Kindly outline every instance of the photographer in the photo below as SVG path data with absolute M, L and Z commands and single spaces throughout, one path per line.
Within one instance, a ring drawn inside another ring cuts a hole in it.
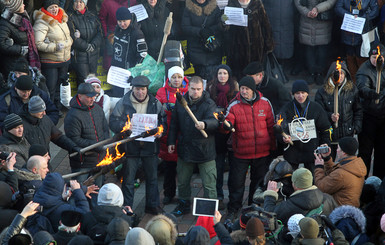
M 14 192 L 18 191 L 18 179 L 16 174 L 14 171 L 14 166 L 16 162 L 16 153 L 14 152 L 8 153 L 4 151 L 0 153 L 1 166 L 0 175 L 0 181 L 3 181 L 8 184 L 12 188 Z M 6 155 L 9 154 L 8 156 Z
M 328 153 L 314 154 L 316 158 L 315 163 L 315 185 L 322 191 L 331 195 L 339 205 L 351 205 L 357 207 L 361 206 L 359 201 L 367 171 L 365 164 L 361 158 L 356 156 L 356 154 L 358 147 L 358 143 L 356 139 L 352 137 L 345 137 L 339 140 L 336 156 L 337 164 L 335 164 L 330 156 L 331 152 L 331 148 L 328 148 Z

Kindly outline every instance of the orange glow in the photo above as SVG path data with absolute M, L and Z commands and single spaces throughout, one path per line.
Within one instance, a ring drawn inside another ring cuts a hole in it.
M 145 131 L 151 130 L 151 128 L 147 126 L 145 126 Z
M 335 83 L 338 84 L 341 82 L 342 69 L 341 68 L 340 60 L 337 60 L 336 63 L 336 71 L 337 69 L 339 73 L 339 77 L 337 82 Z
M 277 122 L 277 125 L 281 126 L 281 124 L 283 120 L 283 117 L 282 119 L 281 114 Z
M 131 129 L 131 123 L 129 115 L 127 115 L 127 119 L 128 118 L 126 123 L 125 124 L 125 125 L 122 130 L 121 132 L 123 132 Z
M 161 135 L 162 134 L 164 130 L 163 125 L 160 125 L 158 128 L 158 130 L 156 134 L 153 136 Z
M 213 113 L 214 117 L 218 120 L 218 113 L 214 112 Z
M 109 149 L 107 147 L 106 154 L 106 155 L 103 160 L 96 165 L 97 167 L 100 166 L 104 166 L 112 164 L 115 161 L 121 158 L 125 155 L 125 153 L 121 154 L 118 149 L 118 147 L 120 144 L 119 142 L 115 147 L 116 156 L 114 157 L 109 153 Z

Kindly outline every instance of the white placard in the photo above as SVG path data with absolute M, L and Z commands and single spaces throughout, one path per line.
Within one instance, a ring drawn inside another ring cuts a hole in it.
M 247 15 L 244 15 L 244 11 L 243 8 L 229 7 L 225 7 L 224 9 L 224 13 L 228 18 L 228 20 L 226 20 L 225 24 L 229 25 L 246 26 L 248 25 L 248 19 Z
M 358 34 L 362 34 L 363 29 L 365 22 L 365 18 L 359 17 L 354 17 L 353 15 L 345 13 L 342 25 L 341 24 L 341 29 L 347 31 L 352 32 Z
M 129 8 L 128 8 L 130 12 L 135 14 L 137 19 L 137 22 L 139 22 L 143 20 L 148 18 L 148 15 L 145 8 L 144 8 L 143 4 L 139 4 L 134 6 L 133 6 Z
M 121 88 L 131 88 L 131 84 L 126 82 L 129 80 L 127 79 L 131 76 L 131 72 L 122 68 L 114 66 L 111 66 L 108 72 L 107 79 L 107 83 L 117 86 Z
M 219 9 L 223 10 L 228 4 L 228 0 L 217 0 L 217 5 L 219 8 Z
M 289 124 L 290 135 L 292 140 L 292 141 L 301 140 L 305 141 L 305 140 L 317 138 L 317 136 L 315 124 L 313 119 L 311 120 L 302 120 L 302 125 L 301 122 L 297 121 L 290 123 Z
M 158 115 L 156 114 L 140 114 L 134 113 L 132 119 L 131 118 L 132 128 L 131 127 L 132 133 L 130 137 L 132 137 L 138 135 L 144 132 L 145 131 L 155 128 L 158 126 Z M 150 137 L 135 139 L 138 141 L 154 142 L 155 138 L 154 136 L 148 136 Z

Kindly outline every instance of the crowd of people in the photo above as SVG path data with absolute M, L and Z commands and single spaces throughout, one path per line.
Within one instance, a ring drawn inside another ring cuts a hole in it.
M 0 244 L 286 244 L 383 244 L 385 237 L 385 171 L 381 163 L 385 156 L 385 77 L 384 73 L 385 49 L 383 45 L 385 12 L 382 0 L 229 0 L 225 5 L 243 10 L 245 25 L 231 25 L 220 1 L 210 0 L 167 1 L 163 0 L 109 0 L 99 1 L 77 0 L 1 0 L 0 37 L 0 196 Z M 130 89 L 113 86 L 109 92 L 102 89 L 103 84 L 96 75 L 99 57 L 103 56 L 103 68 L 108 70 L 111 66 L 128 69 L 140 64 L 146 57 L 161 58 L 163 30 L 170 28 L 169 40 L 187 40 L 186 50 L 180 50 L 179 57 L 162 57 L 175 65 L 167 67 L 163 86 L 154 94 L 149 92 L 150 80 L 145 74 L 129 79 Z M 210 217 L 200 216 L 184 237 L 178 236 L 178 217 L 192 213 L 191 179 L 194 172 L 199 172 L 205 198 L 218 199 L 218 210 L 227 210 L 224 217 L 217 209 Z M 367 50 L 363 51 L 363 36 L 338 27 L 346 15 L 365 19 L 362 33 L 376 29 L 378 34 Z M 144 213 L 154 216 L 142 228 L 138 227 L 140 219 L 133 210 L 137 172 L 143 172 L 145 183 L 145 197 Z M 50 142 L 68 151 L 72 180 L 53 171 L 51 164 Z M 120 178 L 115 183 L 104 183 L 104 175 L 95 174 L 107 153 L 122 157 L 115 171 Z M 292 75 L 297 75 L 305 67 L 311 79 L 293 81 L 290 92 L 285 85 L 285 76 L 277 60 L 293 64 Z M 131 140 L 106 152 L 106 144 L 136 135 L 141 126 L 162 129 L 153 137 Z M 59 88 L 67 83 L 69 70 L 76 74 L 77 92 L 72 98 L 63 99 Z M 141 20 L 128 8 L 142 3 L 148 17 Z M 158 175 L 160 165 L 164 174 L 164 199 L 160 198 Z M 225 203 L 224 176 L 227 166 L 229 170 L 228 181 L 228 203 Z M 165 213 L 162 207 L 175 202 L 175 196 L 178 204 L 171 213 Z M 244 204 L 246 176 L 250 177 L 246 208 Z M 190 62 L 194 69 L 194 76 L 186 76 L 185 71 Z M 172 11 L 174 20 L 169 27 L 166 20 Z M 313 101 L 311 90 L 315 82 L 317 90 Z M 57 125 L 63 116 L 64 133 Z M 94 145 L 87 153 L 81 149 Z M 273 222 L 266 222 L 266 213 Z

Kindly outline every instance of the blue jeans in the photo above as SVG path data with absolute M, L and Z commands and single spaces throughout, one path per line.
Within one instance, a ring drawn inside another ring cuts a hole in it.
M 124 205 L 133 206 L 134 196 L 134 186 L 135 176 L 141 161 L 144 171 L 145 175 L 146 201 L 146 207 L 158 207 L 160 202 L 159 199 L 159 194 L 157 176 L 158 159 L 157 156 L 150 156 L 146 157 L 128 157 L 127 162 L 124 168 L 123 177 L 122 189 L 124 198 Z

